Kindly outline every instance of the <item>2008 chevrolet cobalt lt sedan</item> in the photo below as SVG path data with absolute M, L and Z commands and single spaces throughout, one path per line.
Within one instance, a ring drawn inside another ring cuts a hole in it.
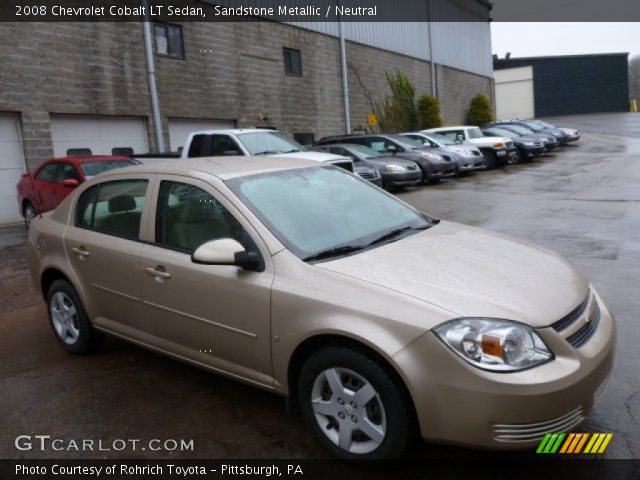
M 426 440 L 489 448 L 524 448 L 534 446 L 547 432 L 570 431 L 584 419 L 600 396 L 612 366 L 616 329 L 612 313 L 588 280 L 569 263 L 550 251 L 510 237 L 432 218 L 342 169 L 310 161 L 272 157 L 217 157 L 123 168 L 105 173 L 83 184 L 54 211 L 34 219 L 29 235 L 29 267 L 47 302 L 53 331 L 63 348 L 78 354 L 95 350 L 106 333 L 190 363 L 288 396 L 296 401 L 309 428 L 334 455 L 347 459 L 391 459 L 401 456 L 417 432 Z

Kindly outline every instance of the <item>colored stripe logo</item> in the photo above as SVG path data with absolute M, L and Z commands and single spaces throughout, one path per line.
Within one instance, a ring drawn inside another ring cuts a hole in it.
M 535 453 L 552 454 L 558 453 L 561 454 L 577 454 L 581 453 L 588 454 L 603 454 L 613 435 L 612 433 L 551 433 L 547 433 L 541 441 Z

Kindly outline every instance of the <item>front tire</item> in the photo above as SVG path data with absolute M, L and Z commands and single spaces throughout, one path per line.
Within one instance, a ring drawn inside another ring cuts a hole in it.
M 60 279 L 53 282 L 47 293 L 47 302 L 51 326 L 58 341 L 67 351 L 78 355 L 90 353 L 96 351 L 104 339 L 104 335 L 93 328 L 80 299 L 75 289 L 68 281 Z
M 380 361 L 358 350 L 345 347 L 327 347 L 313 354 L 303 366 L 298 387 L 298 398 L 303 417 L 308 427 L 325 447 L 337 458 L 353 461 L 381 461 L 399 459 L 409 447 L 414 437 L 415 424 L 411 402 L 404 388 Z
M 36 217 L 37 213 L 35 209 L 35 208 L 31 202 L 28 201 L 24 203 L 23 212 L 24 222 L 26 227 L 29 228 L 31 221 Z
M 488 169 L 493 169 L 497 167 L 497 161 L 496 157 L 493 153 L 489 152 L 485 152 L 483 153 L 485 160 L 487 170 Z

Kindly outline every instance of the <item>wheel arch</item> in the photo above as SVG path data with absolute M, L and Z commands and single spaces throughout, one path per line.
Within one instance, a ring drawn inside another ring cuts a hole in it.
M 75 286 L 73 281 L 61 270 L 55 267 L 47 267 L 42 273 L 40 277 L 40 284 L 41 292 L 46 303 L 47 298 L 46 298 L 48 290 L 53 283 L 57 280 L 64 280 L 71 284 L 77 290 Z
M 296 404 L 298 400 L 297 398 L 299 377 L 305 362 L 312 354 L 323 348 L 337 346 L 351 348 L 365 354 L 372 356 L 400 386 L 410 403 L 412 414 L 417 421 L 418 418 L 414 400 L 405 378 L 394 363 L 389 357 L 372 346 L 357 339 L 337 333 L 321 333 L 307 338 L 298 345 L 294 350 L 289 361 L 287 371 L 288 394 L 289 400 Z

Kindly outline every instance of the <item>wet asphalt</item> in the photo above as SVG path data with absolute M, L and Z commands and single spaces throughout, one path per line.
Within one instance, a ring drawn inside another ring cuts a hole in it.
M 33 290 L 25 265 L 23 227 L 0 228 L 0 454 L 0 458 L 320 458 L 328 456 L 307 433 L 299 417 L 287 417 L 283 398 L 177 362 L 109 337 L 98 354 L 81 358 L 65 353 L 51 334 L 43 301 Z M 577 143 L 533 162 L 476 174 L 406 191 L 399 197 L 434 216 L 522 237 L 558 251 L 581 269 L 607 301 L 618 319 L 618 344 L 614 369 L 602 399 L 579 431 L 615 433 L 605 455 L 609 458 L 640 458 L 640 329 L 638 323 L 640 304 L 640 114 L 601 114 L 552 119 L 557 124 L 581 128 L 584 137 Z M 66 439 L 102 439 L 107 447 L 116 439 L 140 439 L 139 448 L 120 451 L 18 451 L 14 445 L 15 436 L 41 434 Z M 420 443 L 410 453 L 415 458 L 477 458 L 481 456 L 524 458 L 535 456 L 532 452 L 491 453 Z M 193 451 L 152 451 L 144 446 L 151 439 L 193 440 Z

